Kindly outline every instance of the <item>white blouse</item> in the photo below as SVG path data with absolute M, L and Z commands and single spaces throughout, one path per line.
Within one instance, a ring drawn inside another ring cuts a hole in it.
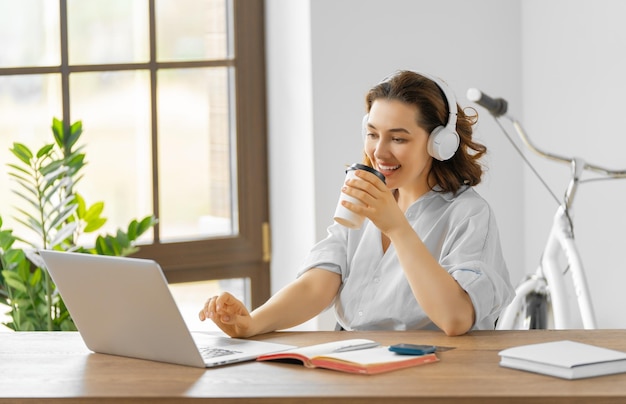
M 502 253 L 495 217 L 488 203 L 471 187 L 464 187 L 456 194 L 431 191 L 421 197 L 407 209 L 405 216 L 431 253 L 469 295 L 474 306 L 476 319 L 473 329 L 492 329 L 500 312 L 511 300 L 514 294 Z M 334 222 L 328 229 L 328 236 L 314 246 L 304 261 L 298 275 L 312 268 L 322 268 L 341 275 L 342 283 L 334 304 L 337 321 L 345 330 L 388 330 L 437 329 L 419 305 L 410 288 L 400 264 L 393 243 L 383 254 L 380 231 L 367 218 L 360 230 L 351 230 Z

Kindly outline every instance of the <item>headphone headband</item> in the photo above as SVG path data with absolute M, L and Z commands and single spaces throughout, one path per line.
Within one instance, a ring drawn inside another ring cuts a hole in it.
M 443 92 L 445 100 L 448 104 L 449 114 L 447 122 L 445 127 L 455 132 L 456 132 L 457 112 L 457 104 L 455 95 L 446 83 L 442 80 L 434 76 L 421 72 L 415 72 L 429 79 L 435 83 L 440 89 Z

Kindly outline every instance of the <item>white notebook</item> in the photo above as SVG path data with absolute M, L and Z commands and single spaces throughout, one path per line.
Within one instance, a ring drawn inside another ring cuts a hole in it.
M 569 379 L 574 379 L 591 377 L 626 372 L 626 353 L 588 344 L 566 340 L 526 345 L 509 348 L 498 353 L 501 357 L 500 366 L 517 369 Z

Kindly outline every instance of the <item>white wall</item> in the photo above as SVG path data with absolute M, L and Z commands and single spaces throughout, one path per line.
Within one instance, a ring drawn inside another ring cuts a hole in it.
M 607 41 L 609 27 L 623 31 L 610 37 L 613 42 L 626 32 L 617 22 L 605 25 L 603 20 L 624 11 L 620 1 L 570 0 L 557 1 L 445 0 L 266 0 L 267 16 L 268 84 L 271 219 L 273 235 L 272 288 L 274 292 L 294 278 L 299 263 L 314 242 L 324 237 L 336 203 L 345 164 L 361 160 L 360 120 L 364 112 L 364 95 L 369 88 L 389 73 L 399 69 L 421 70 L 443 77 L 454 90 L 462 106 L 471 106 L 464 95 L 468 87 L 479 87 L 491 95 L 507 97 L 512 114 L 522 119 L 530 133 L 541 130 L 540 140 L 555 139 L 544 146 L 562 145 L 564 139 L 572 134 L 583 137 L 582 128 L 595 129 L 599 120 L 604 121 L 603 132 L 613 142 L 605 150 L 619 150 L 612 124 L 618 115 L 620 87 L 610 88 L 610 81 L 622 80 L 615 68 L 608 77 L 600 58 L 615 59 L 624 67 Z M 481 115 L 475 136 L 489 147 L 488 172 L 478 189 L 496 210 L 503 247 L 513 281 L 518 282 L 524 273 L 531 271 L 547 231 L 540 220 L 548 223 L 552 208 L 532 182 L 521 162 L 487 113 L 478 108 Z M 622 327 L 626 325 L 626 317 L 617 318 L 605 305 L 615 305 L 622 294 L 615 294 L 616 284 L 606 280 L 610 271 L 619 271 L 619 257 L 614 256 L 600 277 L 591 278 L 592 289 L 603 327 Z M 589 117 L 582 97 L 569 96 L 567 101 L 577 104 L 557 111 L 572 130 L 563 131 L 546 111 L 557 102 L 547 102 L 546 93 L 558 97 L 572 82 L 598 100 L 613 96 L 612 101 L 598 105 Z M 615 240 L 609 229 L 614 220 L 595 223 L 597 228 L 584 237 L 581 225 L 579 238 L 589 252 L 584 258 L 589 262 L 599 263 L 605 256 L 597 245 L 589 249 L 590 240 Z M 617 205 L 624 200 L 623 183 L 613 183 L 623 189 L 612 197 L 610 210 L 618 215 Z M 576 72 L 595 72 L 589 83 L 580 83 Z M 598 14 L 592 4 L 605 4 L 609 9 Z M 333 321 L 327 317 L 321 319 L 322 327 L 329 327 Z M 603 288 L 612 285 L 612 296 L 603 295 Z M 585 197 L 581 195 L 579 214 L 584 212 Z M 595 19 L 585 20 L 582 31 L 578 20 L 595 15 Z M 612 165 L 619 166 L 619 157 L 614 153 Z M 593 84 L 606 79 L 606 88 Z M 603 42 L 600 53 L 594 39 Z M 583 42 L 583 53 L 575 42 Z M 592 146 L 586 145 L 580 150 L 587 152 Z M 598 238 L 599 228 L 606 236 Z M 587 141 L 599 135 L 594 132 Z

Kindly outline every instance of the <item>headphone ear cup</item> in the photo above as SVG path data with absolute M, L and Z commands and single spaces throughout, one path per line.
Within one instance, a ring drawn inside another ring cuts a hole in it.
M 428 140 L 427 149 L 430 156 L 440 161 L 444 161 L 452 158 L 459 146 L 460 141 L 457 133 L 446 127 L 440 126 L 432 131 Z

